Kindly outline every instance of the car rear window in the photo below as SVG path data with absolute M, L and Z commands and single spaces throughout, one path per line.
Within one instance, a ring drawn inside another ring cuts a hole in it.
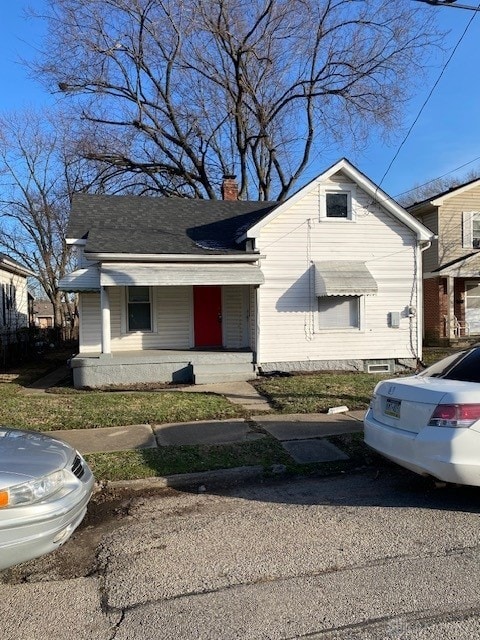
M 454 380 L 480 383 L 480 348 L 476 348 L 469 351 L 462 351 L 446 358 L 428 368 L 419 375 L 429 377 L 437 377 Z

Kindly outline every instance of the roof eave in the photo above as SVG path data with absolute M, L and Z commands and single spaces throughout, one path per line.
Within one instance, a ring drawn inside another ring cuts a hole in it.
M 68 236 L 65 240 L 66 244 L 72 246 L 85 246 L 87 242 L 87 238 L 68 238 Z
M 194 254 L 149 254 L 119 253 L 85 252 L 85 257 L 90 260 L 101 262 L 149 262 L 153 263 L 170 262 L 235 262 L 255 262 L 265 257 L 259 253 L 225 254 L 210 255 Z
M 0 266 L 4 268 L 5 270 L 17 275 L 24 277 L 35 276 L 34 272 L 26 267 L 2 257 L 0 260 Z

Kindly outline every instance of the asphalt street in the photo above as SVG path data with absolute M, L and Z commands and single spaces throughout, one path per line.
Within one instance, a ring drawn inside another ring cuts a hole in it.
M 480 636 L 479 543 L 479 489 L 466 488 L 435 489 L 428 481 L 395 469 L 319 479 L 302 479 L 247 485 L 224 491 L 191 493 L 169 490 L 154 494 L 125 495 L 117 502 L 108 526 L 91 522 L 58 553 L 4 573 L 0 585 L 0 637 L 4 640 L 31 640 L 35 638 L 120 640 L 161 639 L 332 639 L 341 638 L 396 639 L 471 638 Z

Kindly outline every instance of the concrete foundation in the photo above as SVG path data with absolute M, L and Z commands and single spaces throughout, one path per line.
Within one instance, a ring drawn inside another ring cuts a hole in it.
M 353 359 L 349 360 L 319 360 L 280 362 L 264 362 L 258 367 L 263 374 L 276 371 L 285 372 L 304 372 L 327 371 L 350 371 L 363 372 L 367 371 L 366 366 L 369 362 L 377 362 L 377 360 L 363 359 Z M 403 359 L 394 361 L 394 371 L 391 373 L 413 370 L 416 368 L 416 358 L 407 359 Z
M 206 364 L 214 370 L 222 371 L 223 377 L 233 380 L 238 369 L 240 381 L 246 379 L 242 369 L 249 367 L 250 378 L 255 377 L 252 361 L 254 355 L 249 351 L 212 351 L 153 350 L 140 352 L 119 352 L 111 354 L 79 354 L 70 361 L 75 389 L 142 384 L 169 383 L 193 383 L 195 379 L 195 365 L 200 368 Z M 230 368 L 231 373 L 227 375 L 224 367 Z

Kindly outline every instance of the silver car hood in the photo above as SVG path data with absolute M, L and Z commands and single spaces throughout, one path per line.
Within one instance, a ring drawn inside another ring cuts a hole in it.
M 62 469 L 66 466 L 71 464 L 76 453 L 68 444 L 39 433 L 0 427 L 0 490 L 18 484 L 41 477 L 55 471 Z

